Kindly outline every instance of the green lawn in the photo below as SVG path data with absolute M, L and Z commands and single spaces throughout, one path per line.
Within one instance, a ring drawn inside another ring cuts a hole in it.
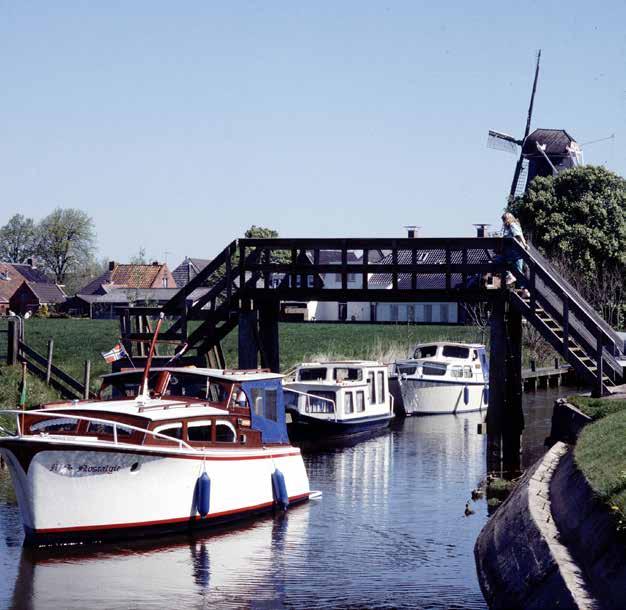
M 568 397 L 568 401 L 594 420 L 597 420 L 612 414 L 626 409 L 626 400 L 610 400 L 579 396 Z
M 596 494 L 607 503 L 616 516 L 618 530 L 626 533 L 626 442 L 626 411 L 622 410 L 607 416 L 585 427 L 581 433 L 575 448 L 575 460 Z

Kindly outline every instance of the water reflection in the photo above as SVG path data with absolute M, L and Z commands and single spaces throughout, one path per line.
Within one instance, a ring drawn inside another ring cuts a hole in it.
M 307 507 L 297 507 L 289 513 L 267 518 L 236 531 L 232 530 L 204 537 L 188 536 L 122 545 L 41 549 L 22 548 L 19 560 L 18 575 L 9 607 L 36 610 L 52 608 L 82 609 L 101 606 L 109 608 L 170 608 L 179 607 L 202 608 L 211 606 L 245 608 L 271 608 L 284 606 L 285 574 L 281 567 L 286 548 L 299 546 L 305 539 L 309 512 Z

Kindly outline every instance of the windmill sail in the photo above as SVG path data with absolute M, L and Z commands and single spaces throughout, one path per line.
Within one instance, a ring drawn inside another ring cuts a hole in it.
M 511 136 L 491 130 L 489 130 L 488 134 L 487 147 L 493 149 L 503 151 L 517 156 L 521 142 Z

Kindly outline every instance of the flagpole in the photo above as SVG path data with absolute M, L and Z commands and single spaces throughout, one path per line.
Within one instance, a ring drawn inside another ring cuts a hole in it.
M 156 344 L 159 331 L 164 318 L 164 314 L 165 313 L 161 312 L 151 343 L 149 353 L 143 375 L 142 384 L 142 393 L 143 397 L 148 397 L 148 378 L 154 352 Z

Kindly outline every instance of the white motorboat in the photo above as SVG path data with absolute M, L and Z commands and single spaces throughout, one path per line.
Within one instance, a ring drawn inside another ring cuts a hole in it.
M 307 500 L 310 495 L 308 478 L 299 449 L 288 444 L 281 375 L 264 372 L 228 371 L 209 369 L 193 369 L 195 396 L 177 390 L 170 382 L 190 369 L 171 368 L 158 371 L 153 391 L 148 392 L 147 372 L 141 392 L 140 371 L 128 371 L 107 376 L 104 383 L 117 389 L 117 398 L 53 403 L 31 411 L 7 411 L 16 415 L 16 433 L 0 438 L 0 450 L 10 469 L 28 543 L 98 540 L 150 534 L 215 525 Z
M 438 414 L 452 414 L 483 410 L 487 408 L 489 396 L 489 365 L 484 345 L 447 342 L 436 342 L 416 345 L 412 358 L 395 361 L 393 381 L 397 386 L 398 393 L 401 399 L 400 412 L 405 415 Z
M 291 417 L 288 428 L 291 439 L 324 441 L 366 435 L 388 427 L 394 415 L 393 398 L 389 391 L 387 366 L 381 363 L 372 361 L 332 361 L 326 362 L 303 363 L 296 368 L 293 382 L 285 382 L 286 405 L 287 415 Z

